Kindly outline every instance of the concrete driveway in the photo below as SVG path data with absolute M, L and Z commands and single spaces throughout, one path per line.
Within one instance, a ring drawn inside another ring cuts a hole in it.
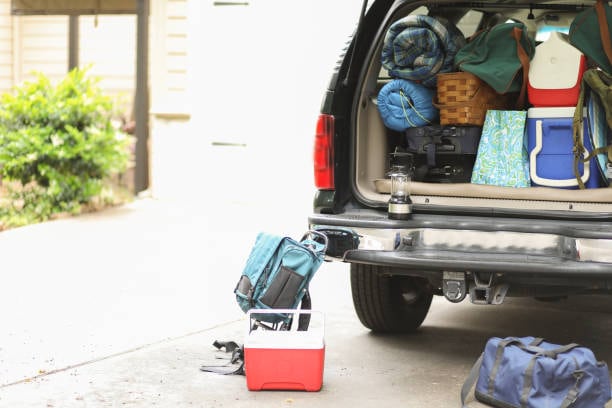
M 213 206 L 201 211 L 201 202 L 177 203 L 143 199 L 128 205 L 95 214 L 0 233 L 3 279 L 0 300 L 3 329 L 0 333 L 0 407 L 327 407 L 395 407 L 399 404 L 412 407 L 458 407 L 460 388 L 489 336 L 536 335 L 557 343 L 576 342 L 590 346 L 599 358 L 612 362 L 612 301 L 604 297 L 578 298 L 558 303 L 542 303 L 527 299 L 509 301 L 501 306 L 476 306 L 466 302 L 456 305 L 437 298 L 422 328 L 416 335 L 376 336 L 360 325 L 353 311 L 350 294 L 348 266 L 340 263 L 324 263 L 312 283 L 313 308 L 324 312 L 326 320 L 326 352 L 323 389 L 319 392 L 249 392 L 243 376 L 223 376 L 199 371 L 199 366 L 215 360 L 214 340 L 243 341 L 246 323 L 231 294 L 258 229 L 297 235 L 304 229 L 299 211 L 284 216 L 265 203 L 224 202 L 218 209 L 233 216 L 238 229 L 228 227 L 227 220 L 210 216 Z

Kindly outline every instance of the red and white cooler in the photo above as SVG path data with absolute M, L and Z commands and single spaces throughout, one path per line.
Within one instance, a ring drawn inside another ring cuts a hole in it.
M 535 107 L 575 107 L 577 104 L 582 76 L 586 68 L 586 60 L 584 55 L 569 42 L 564 34 L 554 31 L 546 41 L 537 46 L 535 54 L 530 64 L 527 89 L 529 102 Z
M 244 367 L 247 383 L 247 388 L 252 391 L 267 390 L 288 390 L 319 391 L 322 387 L 324 367 L 325 346 L 324 337 L 324 318 L 322 313 L 309 310 L 277 309 L 252 309 L 247 312 L 249 327 L 244 343 Z M 293 323 L 290 330 L 268 330 L 261 328 L 253 329 L 253 314 L 266 313 L 293 313 Z M 297 331 L 297 322 L 300 314 L 311 314 L 308 330 L 302 331 Z

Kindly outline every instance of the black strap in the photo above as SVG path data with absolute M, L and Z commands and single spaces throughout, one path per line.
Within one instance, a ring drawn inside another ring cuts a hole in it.
M 244 353 L 243 346 L 238 345 L 235 341 L 220 342 L 215 340 L 212 345 L 219 350 L 224 349 L 226 353 L 231 353 L 231 356 L 226 364 L 220 365 L 204 365 L 200 367 L 200 370 L 206 372 L 211 372 L 224 375 L 245 375 L 244 368 Z

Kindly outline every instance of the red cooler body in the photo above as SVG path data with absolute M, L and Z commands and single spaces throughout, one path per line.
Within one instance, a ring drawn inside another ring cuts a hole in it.
M 250 329 L 244 343 L 244 367 L 247 383 L 247 388 L 252 391 L 269 390 L 287 390 L 318 391 L 322 388 L 324 367 L 325 350 L 323 320 L 322 314 L 318 312 L 321 316 L 319 321 L 311 316 L 311 323 L 307 331 L 289 330 L 280 331 L 276 330 Z M 258 313 L 256 308 L 248 312 Z M 305 310 L 298 313 L 312 313 Z

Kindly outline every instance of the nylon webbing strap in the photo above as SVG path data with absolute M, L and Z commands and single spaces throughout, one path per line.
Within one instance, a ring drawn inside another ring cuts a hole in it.
M 545 340 L 542 338 L 534 338 L 529 344 L 529 346 L 538 346 Z
M 580 347 L 580 345 L 576 343 L 571 343 L 566 345 L 552 350 L 552 351 L 555 355 L 555 359 L 558 354 L 564 353 L 568 351 L 577 347 Z
M 526 408 L 530 390 L 531 390 L 533 383 L 533 372 L 536 361 L 540 354 L 535 354 L 531 359 L 525 371 L 524 375 L 524 379 L 523 388 L 520 401 L 522 408 Z
M 538 358 L 542 356 L 555 359 L 559 354 L 564 353 L 574 348 L 579 347 L 579 345 L 575 343 L 571 343 L 564 346 L 549 350 L 538 347 L 530 346 L 524 348 L 524 349 L 532 352 L 536 352 L 530 361 L 524 373 L 524 380 L 520 403 L 522 408 L 526 408 L 529 396 L 529 393 L 533 385 L 533 375 L 535 364 Z M 578 386 L 582 373 L 579 369 L 578 362 L 574 359 L 576 366 L 576 370 L 574 374 L 576 381 L 573 388 L 569 390 L 567 395 L 561 408 L 568 408 L 577 398 L 579 389 Z
M 580 91 L 577 105 L 574 113 L 573 124 L 573 139 L 574 143 L 573 145 L 574 161 L 573 159 L 574 174 L 580 189 L 585 189 L 585 186 L 583 182 L 578 168 L 579 162 L 583 160 L 585 149 L 583 142 L 581 133 L 583 129 L 583 108 L 585 96 L 585 85 L 583 81 Z
M 521 396 L 521 406 L 526 408 L 527 404 L 527 400 L 529 396 L 529 392 L 533 384 L 533 372 L 538 353 L 529 361 L 530 362 L 525 372 L 525 379 Z M 520 347 L 529 350 L 545 350 L 537 346 L 539 346 L 543 341 L 543 338 L 536 338 L 526 347 Z
M 465 405 L 466 398 L 477 379 L 479 373 L 483 358 L 484 353 L 481 353 L 478 359 L 473 366 L 467 378 L 462 387 L 461 392 L 461 398 L 462 408 L 467 408 Z
M 518 339 L 511 338 L 502 341 L 498 344 L 496 352 L 496 356 L 494 365 L 489 376 L 488 388 L 488 392 L 489 396 L 493 398 L 495 379 L 500 366 L 505 348 L 510 345 L 516 345 L 522 349 L 527 349 L 532 348 L 534 349 L 543 342 L 543 338 L 534 338 L 527 346 Z
M 579 383 L 585 373 L 580 369 L 579 363 L 575 357 L 573 359 L 575 363 L 576 369 L 573 374 L 576 380 L 574 387 L 569 390 L 560 408 L 569 408 L 577 399 L 579 395 Z
M 489 396 L 493 397 L 495 380 L 500 365 L 503 357 L 504 350 L 508 345 L 513 344 L 522 344 L 518 339 L 510 338 L 499 342 L 496 351 L 496 355 L 494 364 L 489 375 L 488 386 L 488 392 Z

